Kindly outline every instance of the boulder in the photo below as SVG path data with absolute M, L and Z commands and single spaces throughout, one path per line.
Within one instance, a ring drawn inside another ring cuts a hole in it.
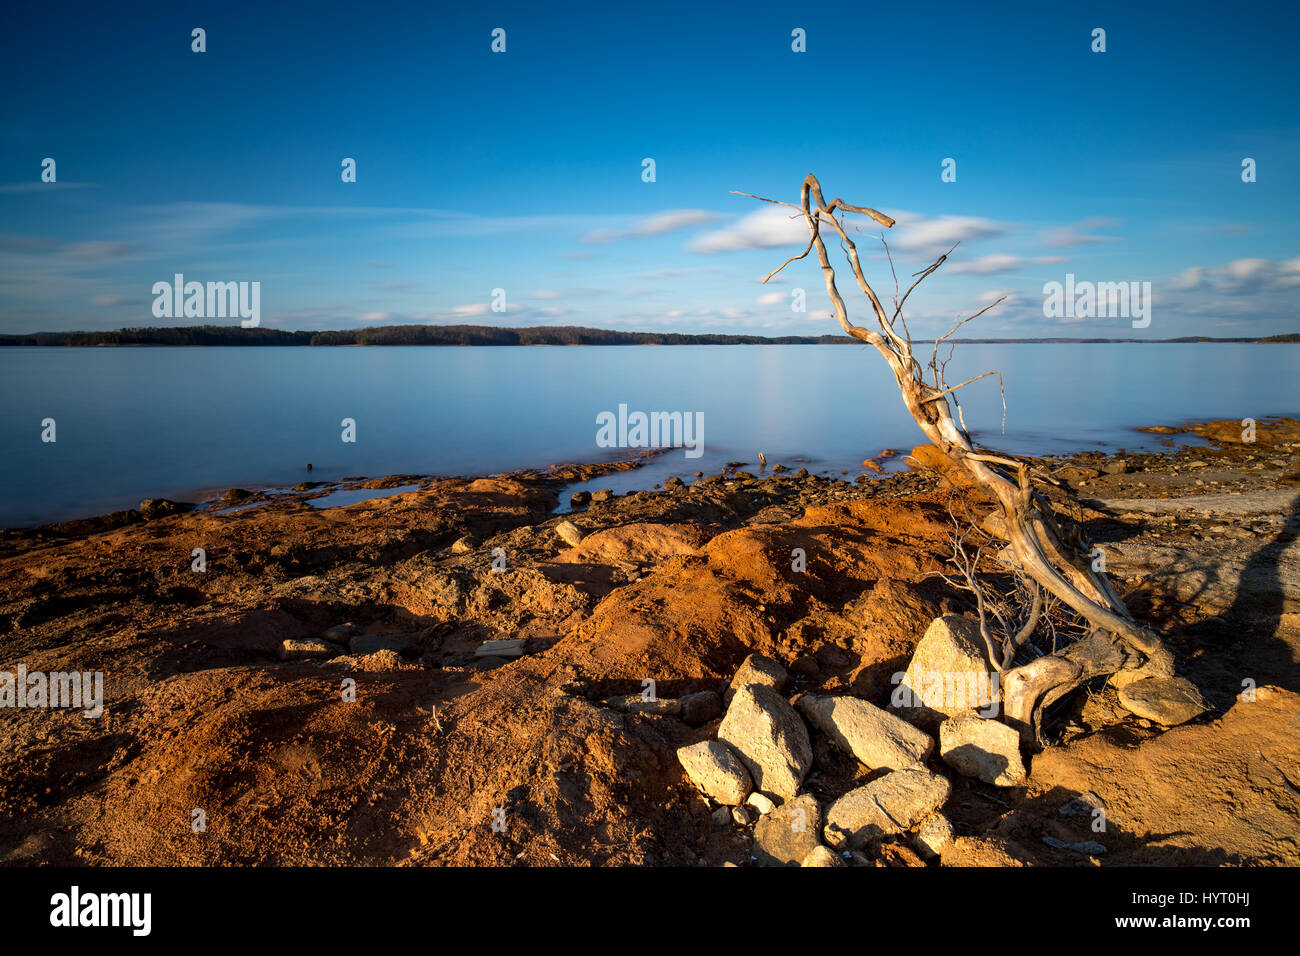
M 938 723 L 943 717 L 986 707 L 990 700 L 998 700 L 993 683 L 995 673 L 987 662 L 986 649 L 976 619 L 955 615 L 945 615 L 933 620 L 915 650 L 901 684 L 894 692 L 894 702 L 913 709 L 908 713 L 924 726 Z
M 752 783 L 750 775 L 737 755 L 723 743 L 711 739 L 677 749 L 677 757 L 688 777 L 706 796 L 725 806 L 737 806 L 743 803 L 752 790 Z
M 858 698 L 805 694 L 798 699 L 797 707 L 808 719 L 812 725 L 826 734 L 843 750 L 853 756 L 870 769 L 900 769 L 926 760 L 934 748 L 934 740 L 922 731 L 893 714 Z
M 571 496 L 570 503 L 571 507 L 582 507 L 587 505 L 591 502 L 592 496 L 590 492 L 586 491 L 576 491 Z
M 759 654 L 751 654 L 746 658 L 737 671 L 724 695 L 723 702 L 728 705 L 732 697 L 738 689 L 749 684 L 759 684 L 768 686 L 779 692 L 784 688 L 788 675 L 780 663 L 769 657 Z
M 857 848 L 876 838 L 903 833 L 938 809 L 950 795 L 951 785 L 946 778 L 923 767 L 915 767 L 893 771 L 863 786 L 849 792 L 833 803 L 826 813 L 825 842 L 837 850 Z
M 822 812 L 817 800 L 811 794 L 804 794 L 789 801 L 762 817 L 756 825 L 751 853 L 762 865 L 798 866 L 811 851 L 820 845 L 820 835 L 823 823 Z
M 747 684 L 737 690 L 718 729 L 717 737 L 735 749 L 753 778 L 755 788 L 789 801 L 796 795 L 800 784 L 811 766 L 812 748 L 805 725 L 792 706 L 771 687 L 763 684 Z
M 1208 708 L 1196 686 L 1184 678 L 1172 677 L 1152 677 L 1127 684 L 1120 689 L 1118 696 L 1120 705 L 1136 715 L 1166 726 L 1173 726 L 1184 723 L 1205 712 Z
M 1019 749 L 1020 737 L 1018 731 L 995 719 L 984 719 L 974 712 L 968 712 L 945 720 L 940 728 L 940 751 L 943 761 L 962 774 L 996 786 L 1009 787 L 1022 785 L 1027 777 Z

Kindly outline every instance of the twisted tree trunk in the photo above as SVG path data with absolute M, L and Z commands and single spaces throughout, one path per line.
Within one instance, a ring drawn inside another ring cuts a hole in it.
M 1029 742 L 1037 739 L 1042 708 L 1089 678 L 1124 668 L 1141 668 L 1141 677 L 1172 674 L 1172 656 L 1156 635 L 1136 622 L 1102 571 L 1094 570 L 1087 554 L 1065 544 L 1050 504 L 1033 490 L 1027 465 L 1005 457 L 976 450 L 964 426 L 954 418 L 948 395 L 977 378 L 948 389 L 934 360 L 934 384 L 925 381 L 923 367 L 914 355 L 902 308 L 911 291 L 946 261 L 947 253 L 926 269 L 896 304 L 891 317 L 864 276 L 855 245 L 836 213 L 864 214 L 889 229 L 895 221 L 874 209 L 851 205 L 838 198 L 826 204 L 817 178 L 810 174 L 802 184 L 800 206 L 752 196 L 799 210 L 811 235 L 808 247 L 765 278 L 764 283 L 791 262 L 802 259 L 815 249 L 838 321 L 847 334 L 875 348 L 892 370 L 907 410 L 928 439 L 950 456 L 997 502 L 1011 547 L 1021 569 L 1028 577 L 1091 624 L 1093 635 L 1064 651 L 1007 671 L 1003 680 L 1005 717 Z M 858 285 L 874 310 L 877 328 L 865 328 L 851 323 L 821 232 L 823 224 L 835 229 Z M 994 306 L 995 302 L 958 323 L 945 337 Z

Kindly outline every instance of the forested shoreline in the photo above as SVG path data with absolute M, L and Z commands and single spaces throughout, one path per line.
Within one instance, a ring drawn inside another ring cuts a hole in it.
M 174 347 L 237 346 L 479 346 L 578 345 L 740 345 L 853 344 L 856 340 L 844 335 L 779 336 L 629 332 L 570 326 L 510 328 L 470 325 L 402 325 L 335 331 L 288 330 L 207 325 L 203 326 L 130 328 L 102 331 L 50 332 L 0 335 L 0 346 L 39 347 L 115 347 L 166 346 Z M 1245 337 L 1219 338 L 1197 336 L 1157 340 L 1126 338 L 985 338 L 957 340 L 968 344 L 1065 343 L 1300 343 L 1300 332 L 1262 338 Z

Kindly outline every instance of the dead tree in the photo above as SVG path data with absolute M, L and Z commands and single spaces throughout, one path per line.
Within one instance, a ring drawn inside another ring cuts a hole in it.
M 915 353 L 902 308 L 913 290 L 944 263 L 947 253 L 913 276 L 915 280 L 888 313 L 862 271 L 856 246 L 844 226 L 845 213 L 862 214 L 889 229 L 895 220 L 872 208 L 852 205 L 838 198 L 826 204 L 817 178 L 811 174 L 803 181 L 799 206 L 745 193 L 739 194 L 789 207 L 802 216 L 811 236 L 807 247 L 768 275 L 763 282 L 815 249 L 838 321 L 847 334 L 875 348 L 891 368 L 906 408 L 924 434 L 996 501 L 1017 572 L 1088 622 L 1089 636 L 1056 653 L 1048 654 L 1012 669 L 1006 648 L 1025 642 L 1037 621 L 1036 613 L 997 643 L 988 636 L 986 616 L 982 615 L 991 664 L 1003 673 L 1003 714 L 1028 743 L 1038 740 L 1042 710 L 1094 676 L 1123 672 L 1116 683 L 1172 674 L 1172 656 L 1157 636 L 1134 619 L 1104 573 L 1094 569 L 1088 554 L 1077 546 L 1077 537 L 1066 533 L 1049 501 L 1033 487 L 1028 463 L 976 448 L 963 423 L 956 390 L 997 372 L 989 372 L 949 388 L 937 357 L 939 345 L 966 323 L 988 311 L 997 301 L 960 321 L 935 343 L 930 382 Z M 871 305 L 877 323 L 873 329 L 851 323 L 822 234 L 823 226 L 834 230 L 859 288 Z M 955 419 L 950 397 L 958 408 Z

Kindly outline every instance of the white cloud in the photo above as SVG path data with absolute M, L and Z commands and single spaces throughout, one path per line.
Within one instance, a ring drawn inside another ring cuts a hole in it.
M 703 210 L 692 209 L 666 211 L 639 220 L 626 230 L 601 230 L 590 233 L 583 240 L 592 243 L 603 243 L 629 238 L 643 238 L 655 236 L 714 221 L 718 218 L 718 214 Z
M 1010 231 L 1007 224 L 989 218 L 946 215 L 932 218 L 910 213 L 900 213 L 894 216 L 898 224 L 892 232 L 886 232 L 886 237 L 891 246 L 910 254 L 934 257 L 947 252 L 955 243 L 1003 235 Z
M 746 214 L 727 227 L 698 236 L 687 247 L 688 251 L 698 254 L 711 254 L 730 251 L 766 249 L 807 245 L 808 233 L 801 215 L 780 207 L 768 206 Z

